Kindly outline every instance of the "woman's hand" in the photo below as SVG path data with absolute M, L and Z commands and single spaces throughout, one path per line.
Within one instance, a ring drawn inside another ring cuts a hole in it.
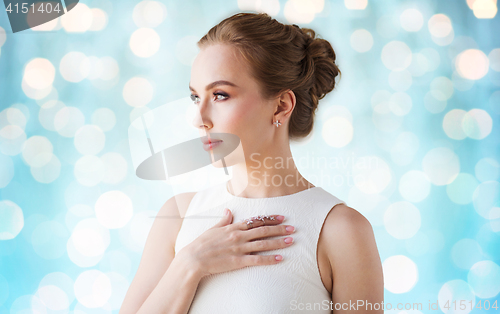
M 294 230 L 293 226 L 280 225 L 285 217 L 271 214 L 269 217 L 274 217 L 275 219 L 264 218 L 264 221 L 260 220 L 254 220 L 251 226 L 244 222 L 240 222 L 231 224 L 233 217 L 230 210 L 226 208 L 227 214 L 215 225 L 206 231 L 179 252 L 187 262 L 197 268 L 198 272 L 202 277 L 213 274 L 239 269 L 247 266 L 266 265 L 278 264 L 283 258 L 279 255 L 251 255 L 251 253 L 278 249 L 290 246 L 293 242 L 292 237 L 264 240 L 263 238 L 292 234 Z

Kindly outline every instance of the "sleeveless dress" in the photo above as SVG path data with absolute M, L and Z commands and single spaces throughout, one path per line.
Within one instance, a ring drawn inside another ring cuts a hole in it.
M 233 223 L 258 215 L 285 215 L 284 224 L 295 226 L 295 232 L 290 235 L 295 241 L 287 248 L 253 253 L 261 255 L 281 254 L 284 259 L 275 265 L 250 266 L 235 270 L 211 275 L 202 278 L 199 284 L 188 314 L 211 313 L 223 314 L 246 313 L 259 314 L 300 313 L 331 313 L 331 296 L 323 284 L 321 279 L 317 262 L 317 244 L 325 218 L 335 205 L 345 203 L 320 187 L 315 187 L 288 195 L 266 198 L 248 198 L 235 196 L 228 192 L 225 182 L 198 192 L 194 195 L 184 218 L 175 243 L 175 254 L 208 229 L 215 225 L 222 218 L 225 207 L 233 212 Z M 267 238 L 284 238 L 285 236 Z

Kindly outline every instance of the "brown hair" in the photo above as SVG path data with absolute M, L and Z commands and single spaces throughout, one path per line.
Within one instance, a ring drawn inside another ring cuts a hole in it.
M 336 55 L 330 43 L 326 40 L 317 37 L 312 29 L 299 27 L 295 24 L 291 25 L 282 24 L 265 13 L 238 13 L 223 20 L 217 25 L 210 29 L 206 35 L 201 38 L 197 44 L 200 49 L 210 44 L 230 44 L 235 46 L 240 54 L 249 64 L 254 78 L 258 81 L 264 99 L 270 99 L 289 89 L 293 91 L 296 97 L 296 104 L 291 116 L 289 126 L 289 138 L 294 139 L 305 137 L 312 131 L 314 116 L 319 100 L 335 88 L 335 79 L 341 72 L 335 63 Z

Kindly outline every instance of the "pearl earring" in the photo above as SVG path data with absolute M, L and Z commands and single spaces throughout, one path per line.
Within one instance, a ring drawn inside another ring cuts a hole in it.
M 278 126 L 282 124 L 279 122 L 279 120 L 276 121 L 272 123 L 276 125 L 276 127 L 280 127 Z

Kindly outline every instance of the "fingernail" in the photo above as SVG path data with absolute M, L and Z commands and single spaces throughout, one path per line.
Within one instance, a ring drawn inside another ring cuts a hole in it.
M 279 220 L 284 220 L 284 216 L 280 215 L 279 214 L 276 218 Z
M 292 226 L 287 226 L 286 229 L 288 232 L 292 232 L 294 229 L 294 227 Z
M 275 259 L 278 261 L 282 260 L 282 256 L 281 255 L 277 255 L 276 254 Z
M 284 239 L 284 242 L 288 244 L 289 244 L 293 242 L 293 238 L 289 237 L 288 237 Z
M 228 215 L 229 213 L 229 209 L 226 208 L 224 214 L 224 215 Z

